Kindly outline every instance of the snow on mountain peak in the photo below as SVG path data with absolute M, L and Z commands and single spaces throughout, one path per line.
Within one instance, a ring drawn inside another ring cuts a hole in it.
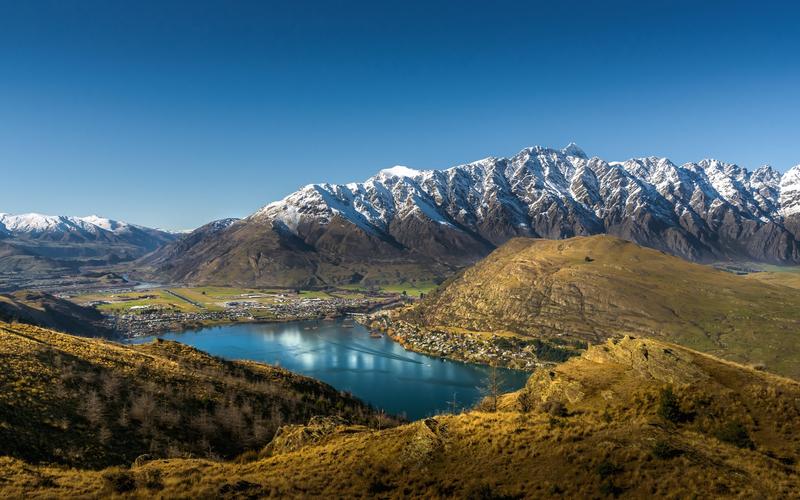
M 379 174 L 381 174 L 384 176 L 403 177 L 407 177 L 412 178 L 418 176 L 421 172 L 418 170 L 405 166 L 397 165 L 390 168 L 385 169 L 381 170 Z
M 783 174 L 780 181 L 780 208 L 782 215 L 787 216 L 800 213 L 800 165 L 796 165 Z
M 564 155 L 576 157 L 584 159 L 588 159 L 586 154 L 575 142 L 571 142 L 565 147 L 561 151 Z
M 0 221 L 10 232 L 41 232 L 55 229 L 67 226 L 72 222 L 69 217 L 59 216 L 52 216 L 35 213 L 27 213 L 23 214 L 0 214 Z
M 111 233 L 118 236 L 124 234 L 130 233 L 134 228 L 145 231 L 150 229 L 124 222 L 112 220 L 94 215 L 82 217 L 48 215 L 37 213 L 11 214 L 6 213 L 0 213 L 0 225 L 13 234 L 33 236 L 51 234 L 77 234 L 94 237 L 104 234 Z
M 306 223 L 328 224 L 335 215 L 349 221 L 368 233 L 391 239 L 394 226 L 414 218 L 428 221 L 460 231 L 485 232 L 492 241 L 502 242 L 504 238 L 490 232 L 500 224 L 509 224 L 515 235 L 569 234 L 601 231 L 610 219 L 616 223 L 646 211 L 666 225 L 682 224 L 681 218 L 690 217 L 694 221 L 718 218 L 721 210 L 731 210 L 734 217 L 780 224 L 782 217 L 800 212 L 800 165 L 784 176 L 766 165 L 752 172 L 735 164 L 709 159 L 678 166 L 666 158 L 653 156 L 632 159 L 622 162 L 607 162 L 599 158 L 589 159 L 580 147 L 572 142 L 561 150 L 537 146 L 526 148 L 509 158 L 492 157 L 442 170 L 418 170 L 400 165 L 384 169 L 364 182 L 344 184 L 311 184 L 276 202 L 271 203 L 251 216 L 279 222 L 288 230 L 297 234 Z M 567 220 L 577 229 L 565 229 Z M 562 221 L 550 228 L 547 221 Z
M 80 220 L 96 226 L 101 228 L 107 231 L 115 232 L 119 230 L 124 229 L 128 227 L 127 223 L 117 221 L 106 218 L 100 217 L 96 215 L 92 215 L 78 218 Z

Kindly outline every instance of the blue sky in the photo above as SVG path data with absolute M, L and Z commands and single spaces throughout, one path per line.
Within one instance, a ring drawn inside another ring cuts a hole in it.
M 190 228 L 216 218 L 245 215 L 307 183 L 363 180 L 382 168 L 401 163 L 418 168 L 442 168 L 492 155 L 510 155 L 529 145 L 561 147 L 574 140 L 590 154 L 612 160 L 644 155 L 668 156 L 677 163 L 714 157 L 752 168 L 767 162 L 783 171 L 800 161 L 800 10 L 786 2 L 645 1 L 461 2 L 156 1 L 0 1 L 0 211 L 86 215 L 92 213 L 170 229 Z

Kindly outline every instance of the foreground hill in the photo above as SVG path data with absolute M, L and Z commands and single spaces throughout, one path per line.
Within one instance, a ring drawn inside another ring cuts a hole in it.
M 104 324 L 102 314 L 94 308 L 81 306 L 74 303 L 43 292 L 22 291 L 5 294 L 0 294 L 0 322 L 19 322 L 52 329 L 81 336 L 111 338 L 116 336 L 116 332 Z
M 361 402 L 317 381 L 271 366 L 248 362 L 228 362 L 180 344 L 166 341 L 134 346 L 77 337 L 27 325 L 0 323 L 0 359 L 4 360 L 0 374 L 0 450 L 2 454 L 32 462 L 50 462 L 90 468 L 130 463 L 140 455 L 149 454 L 155 457 L 201 456 L 230 458 L 246 450 L 264 446 L 283 423 L 304 423 L 314 415 L 338 415 L 358 423 L 371 423 L 378 417 Z
M 764 365 L 768 370 L 800 379 L 800 290 L 747 278 L 693 263 L 613 237 L 600 235 L 559 241 L 526 239 L 514 239 L 474 266 L 457 275 L 413 308 L 400 314 L 406 321 L 430 330 L 453 329 L 480 332 L 508 332 L 527 337 L 574 339 L 599 343 L 612 335 L 629 333 L 667 340 L 731 360 Z
M 274 441 L 258 455 L 236 463 L 193 459 L 154 460 L 129 468 L 95 472 L 31 466 L 14 459 L 0 459 L 0 490 L 8 496 L 66 496 L 101 497 L 113 494 L 135 497 L 193 498 L 282 496 L 310 498 L 403 497 L 508 498 L 689 497 L 788 498 L 800 491 L 800 383 L 729 363 L 669 343 L 626 338 L 590 348 L 584 355 L 559 366 L 537 370 L 524 390 L 500 398 L 500 411 L 446 415 L 380 431 L 318 419 L 307 426 L 284 426 Z
M 677 166 L 666 158 L 646 157 L 616 163 L 589 157 L 573 143 L 562 150 L 539 147 L 526 148 L 511 158 L 489 158 L 443 170 L 420 171 L 401 166 L 385 169 L 360 184 L 310 184 L 242 220 L 211 231 L 208 226 L 185 238 L 191 248 L 184 252 L 164 251 L 154 259 L 157 274 L 182 282 L 295 286 L 390 281 L 407 278 L 447 276 L 455 269 L 474 262 L 515 236 L 556 239 L 606 233 L 695 261 L 744 260 L 784 263 L 800 263 L 800 165 L 782 175 L 767 165 L 753 171 L 721 161 L 707 160 Z

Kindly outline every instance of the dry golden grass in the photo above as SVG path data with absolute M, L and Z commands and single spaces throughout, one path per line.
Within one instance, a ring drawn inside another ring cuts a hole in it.
M 780 285 L 796 289 L 800 289 L 800 273 L 796 272 L 758 272 L 756 273 L 752 273 L 745 276 L 746 279 L 755 280 L 774 285 Z
M 748 278 L 690 262 L 610 236 L 603 235 L 559 240 L 513 239 L 483 260 L 445 283 L 409 312 L 401 314 L 401 319 L 429 329 L 459 328 L 475 332 L 512 332 L 523 337 L 579 339 L 597 343 L 613 335 L 635 334 L 661 339 L 742 363 L 761 364 L 774 373 L 800 378 L 800 344 L 796 335 L 800 330 L 800 290 L 759 280 L 758 273 Z
M 3 364 L 0 374 L 0 449 L 4 454 L 34 462 L 49 462 L 85 467 L 128 465 L 140 454 L 150 454 L 156 457 L 205 456 L 230 458 L 249 449 L 257 449 L 269 442 L 277 429 L 285 423 L 306 423 L 313 415 L 340 415 L 353 421 L 367 424 L 376 423 L 378 416 L 361 402 L 322 383 L 275 367 L 251 362 L 231 362 L 216 358 L 179 343 L 163 341 L 135 346 L 77 337 L 27 325 L 0 323 L 0 358 Z
M 751 369 L 662 342 L 627 338 L 619 342 L 592 347 L 583 357 L 535 373 L 525 390 L 502 397 L 499 413 L 474 412 L 443 416 L 381 431 L 319 422 L 307 427 L 285 427 L 269 448 L 235 462 L 194 459 L 153 460 L 128 469 L 84 471 L 52 467 L 33 467 L 13 458 L 0 461 L 0 491 L 11 497 L 105 497 L 113 495 L 147 498 L 287 497 L 306 498 L 441 497 L 504 498 L 594 498 L 615 496 L 685 498 L 792 498 L 800 489 L 800 383 Z M 747 440 L 736 440 L 718 430 L 731 421 L 740 424 Z M 676 413 L 665 412 L 664 387 L 673 390 Z

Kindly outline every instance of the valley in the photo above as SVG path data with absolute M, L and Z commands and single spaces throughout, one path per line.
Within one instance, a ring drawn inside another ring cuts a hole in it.
M 430 2 L 33 0 L 0 3 L 0 348 L 0 500 L 630 500 L 800 500 L 800 63 L 800 2 L 583 1 Z
M 152 285 L 145 288 L 127 288 L 60 295 L 78 305 L 94 308 L 105 316 L 105 325 L 127 338 L 218 325 L 254 322 L 280 322 L 338 318 L 348 314 L 364 314 L 379 308 L 400 304 L 411 299 L 400 292 L 394 292 L 353 288 L 320 290 L 276 289 L 261 289 L 226 287 L 168 287 Z
M 491 158 L 437 172 L 391 167 L 362 183 L 310 185 L 244 218 L 221 219 L 181 235 L 96 217 L 0 214 L 0 483 L 0 493 L 10 497 L 162 498 L 357 497 L 456 497 L 479 498 L 720 496 L 785 498 L 797 491 L 800 456 L 800 280 L 796 168 L 782 176 L 765 166 L 753 172 L 712 159 L 678 166 L 663 157 L 611 162 L 589 157 L 573 144 L 563 149 L 527 148 L 511 158 Z

